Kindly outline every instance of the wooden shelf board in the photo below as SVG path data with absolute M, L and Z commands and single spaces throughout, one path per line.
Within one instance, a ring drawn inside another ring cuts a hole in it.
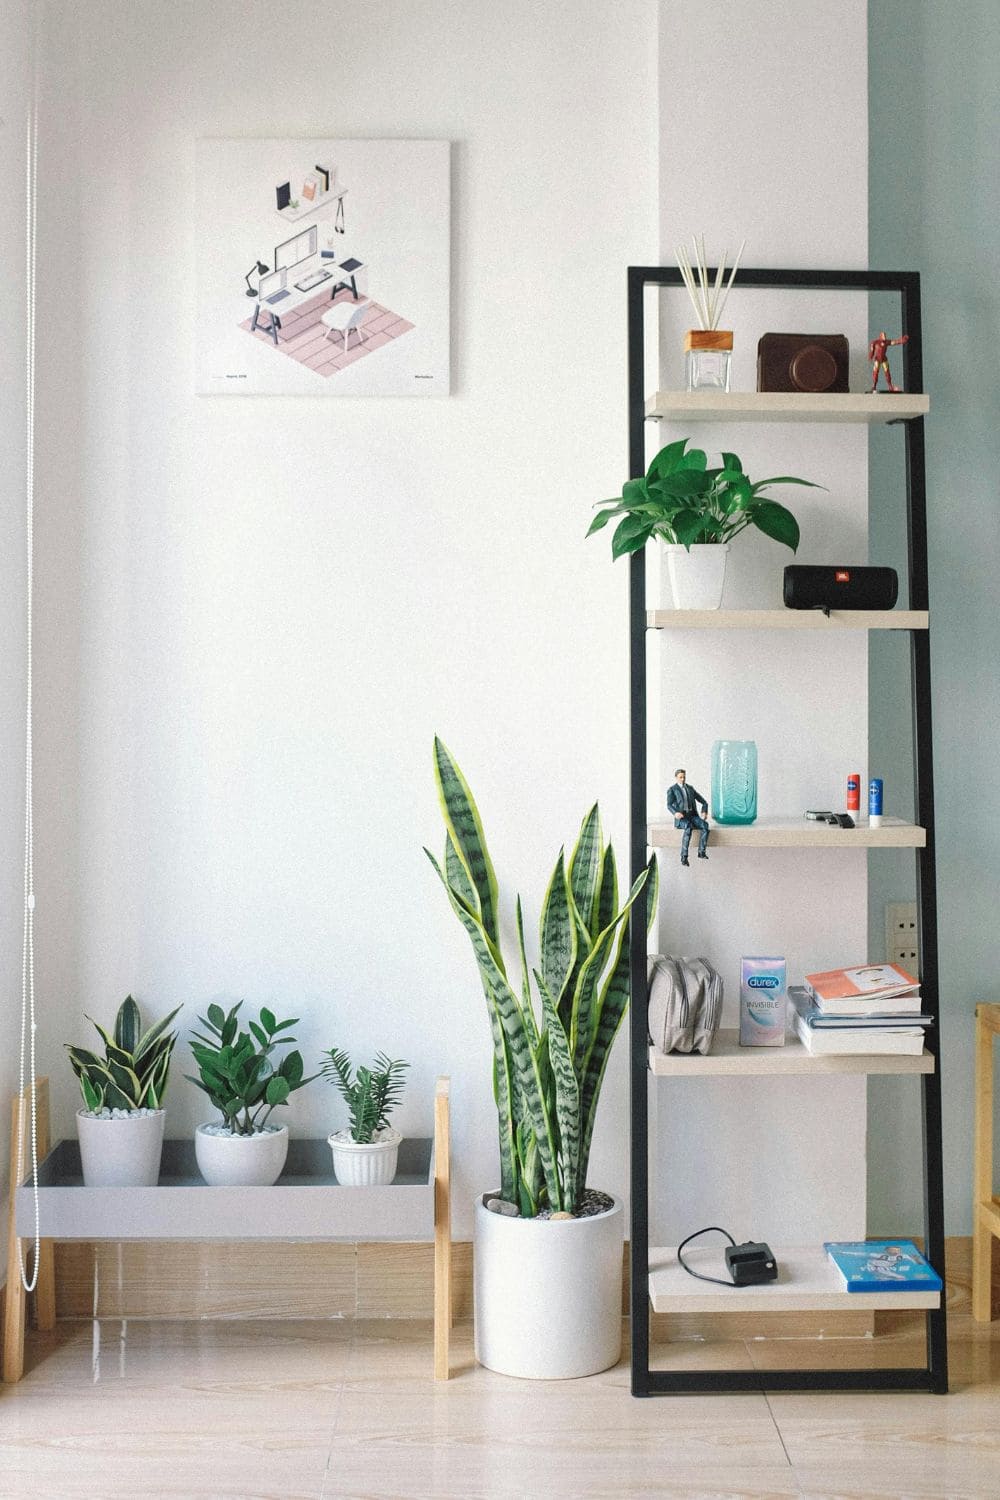
M 647 627 L 653 629 L 771 629 L 815 631 L 828 633 L 846 629 L 877 630 L 927 630 L 929 623 L 928 611 L 893 610 L 877 611 L 852 610 L 832 611 L 829 617 L 818 610 L 768 609 L 750 610 L 685 610 L 669 608 L 647 611 Z
M 920 1055 L 878 1054 L 812 1055 L 800 1041 L 790 1036 L 782 1047 L 740 1047 L 737 1028 L 719 1028 L 710 1055 L 673 1053 L 666 1055 L 649 1048 L 649 1070 L 656 1077 L 761 1076 L 824 1074 L 928 1074 L 934 1072 L 934 1056 L 926 1050 Z
M 677 1263 L 675 1247 L 649 1249 L 649 1293 L 652 1310 L 658 1313 L 804 1311 L 936 1308 L 940 1303 L 940 1292 L 891 1290 L 868 1293 L 850 1293 L 844 1288 L 841 1275 L 821 1247 L 773 1247 L 778 1266 L 778 1281 L 744 1288 L 711 1285 L 687 1274 Z M 686 1262 L 704 1275 L 725 1277 L 724 1243 L 687 1247 L 684 1252 Z
M 647 417 L 701 421 L 734 422 L 768 421 L 779 422 L 800 421 L 838 423 L 884 423 L 921 417 L 929 412 L 929 396 L 921 393 L 881 394 L 849 393 L 819 394 L 755 392 L 736 392 L 722 394 L 711 391 L 658 391 L 646 401 L 645 412 Z
M 196 1167 L 193 1139 L 164 1141 L 160 1181 L 156 1187 L 84 1187 L 77 1141 L 60 1141 L 39 1165 L 39 1202 L 45 1238 L 55 1240 L 244 1239 L 377 1241 L 427 1239 L 433 1224 L 434 1180 L 433 1141 L 428 1138 L 406 1138 L 401 1142 L 398 1171 L 393 1183 L 383 1187 L 343 1187 L 334 1176 L 330 1148 L 325 1140 L 290 1139 L 287 1164 L 275 1186 L 268 1187 L 216 1187 L 205 1184 Z M 22 1236 L 33 1235 L 33 1194 L 30 1184 L 15 1190 L 17 1229 Z
M 926 845 L 926 829 L 897 818 L 883 817 L 881 828 L 871 829 L 864 819 L 854 829 L 844 829 L 830 824 L 814 822 L 800 818 L 759 818 L 753 825 L 727 826 L 711 823 L 709 854 L 716 848 L 794 848 L 807 847 L 837 849 L 882 848 L 918 848 Z M 683 830 L 675 829 L 672 820 L 650 822 L 647 829 L 647 844 L 655 848 L 674 848 L 680 845 Z

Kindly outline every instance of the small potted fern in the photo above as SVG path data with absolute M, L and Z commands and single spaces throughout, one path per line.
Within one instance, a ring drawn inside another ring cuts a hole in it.
M 66 1043 L 71 1065 L 79 1081 L 84 1107 L 76 1113 L 84 1186 L 155 1186 L 158 1182 L 165 1117 L 163 1105 L 172 1053 L 178 1034 L 167 1031 L 181 1007 L 143 1032 L 140 1008 L 130 995 L 119 1006 L 112 1035 L 92 1020 L 103 1042 L 103 1054 Z
M 338 1089 L 349 1109 L 350 1126 L 328 1136 L 336 1176 L 342 1186 L 388 1185 L 395 1178 L 401 1134 L 388 1124 L 390 1115 L 400 1102 L 403 1086 L 403 1073 L 410 1064 L 401 1060 L 392 1060 L 382 1053 L 377 1054 L 372 1068 L 359 1066 L 353 1078 L 351 1060 L 346 1051 L 330 1048 L 320 1067 L 321 1074 Z

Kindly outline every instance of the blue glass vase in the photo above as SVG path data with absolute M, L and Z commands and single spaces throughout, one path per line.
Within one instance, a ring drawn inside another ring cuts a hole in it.
M 723 825 L 748 825 L 755 822 L 757 815 L 757 749 L 754 741 L 717 740 L 712 746 L 711 773 L 711 800 L 713 821 Z

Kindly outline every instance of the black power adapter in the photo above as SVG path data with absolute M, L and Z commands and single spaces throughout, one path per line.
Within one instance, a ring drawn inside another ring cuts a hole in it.
M 727 1246 L 725 1250 L 725 1261 L 734 1285 L 743 1286 L 765 1283 L 777 1279 L 777 1263 L 769 1246 L 763 1242 L 745 1242 L 739 1245 Z
M 720 1226 L 709 1226 L 686 1237 L 677 1248 L 677 1260 L 681 1267 L 693 1277 L 725 1286 L 749 1286 L 778 1280 L 777 1262 L 769 1246 L 763 1242 L 744 1242 L 738 1245 L 731 1234 Z M 720 1232 L 730 1241 L 725 1250 L 725 1261 L 730 1281 L 694 1270 L 685 1262 L 682 1252 L 690 1241 L 710 1232 Z

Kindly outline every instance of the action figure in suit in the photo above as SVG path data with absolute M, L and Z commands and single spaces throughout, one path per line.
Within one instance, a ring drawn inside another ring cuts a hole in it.
M 683 830 L 680 861 L 682 866 L 689 866 L 688 852 L 693 828 L 699 830 L 698 859 L 708 859 L 706 850 L 709 834 L 709 823 L 696 811 L 699 804 L 708 813 L 708 803 L 694 787 L 686 785 L 686 771 L 679 767 L 675 772 L 676 781 L 669 789 L 667 795 L 667 808 L 674 816 L 674 827 Z

